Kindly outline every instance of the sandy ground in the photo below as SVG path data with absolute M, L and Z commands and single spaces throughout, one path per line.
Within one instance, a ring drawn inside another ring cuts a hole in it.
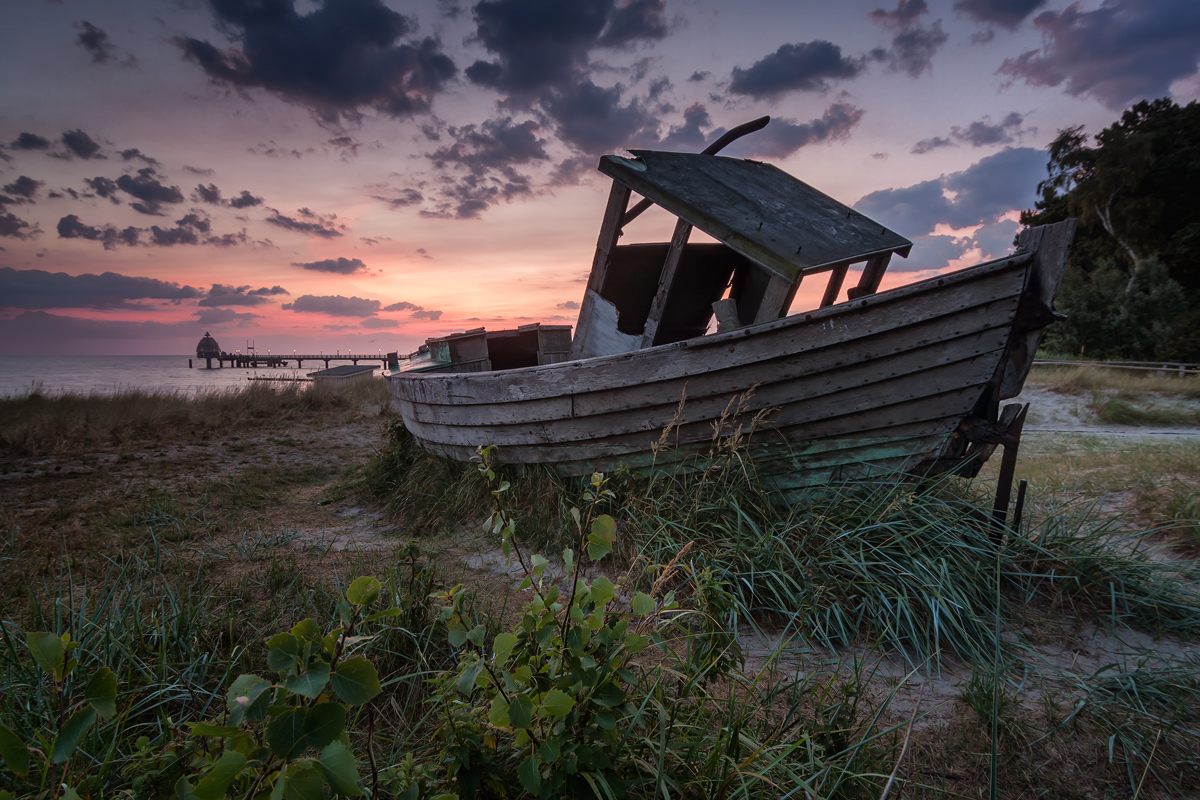
M 1200 439 L 1200 427 L 1138 426 L 1113 425 L 1100 422 L 1088 407 L 1086 398 L 1052 391 L 1042 386 L 1027 385 L 1020 396 L 1005 402 L 1027 403 L 1031 405 L 1022 436 L 1085 435 L 1117 439 L 1167 440 L 1174 439 Z M 1200 403 L 1193 401 L 1186 404 L 1193 408 L 1200 408 Z M 1175 404 L 1183 404 L 1187 401 L 1176 400 Z

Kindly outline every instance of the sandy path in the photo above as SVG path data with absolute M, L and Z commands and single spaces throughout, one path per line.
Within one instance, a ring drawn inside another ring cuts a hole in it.
M 1183 440 L 1200 439 L 1200 427 L 1140 426 L 1116 425 L 1099 421 L 1088 407 L 1087 399 L 1077 395 L 1062 394 L 1037 385 L 1026 385 L 1020 396 L 1005 402 L 1030 403 L 1031 407 L 1022 435 L 1084 435 L 1118 439 Z

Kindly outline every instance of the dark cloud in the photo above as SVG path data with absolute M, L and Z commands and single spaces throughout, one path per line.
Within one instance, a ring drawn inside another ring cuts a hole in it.
M 687 81 L 691 83 L 702 82 L 708 79 L 711 73 L 707 71 L 695 71 L 688 77 Z
M 822 92 L 830 90 L 830 80 L 843 80 L 856 78 L 863 69 L 863 62 L 845 57 L 838 46 L 823 39 L 809 42 L 783 45 L 746 69 L 735 67 L 732 72 L 729 91 L 735 94 L 748 95 L 757 99 L 775 98 L 794 91 L 809 91 Z
M 254 319 L 262 318 L 263 316 L 249 312 L 238 312 L 229 308 L 203 308 L 193 313 L 199 324 L 207 326 L 215 326 L 224 324 L 235 323 L 240 327 L 245 327 L 251 324 Z
M 200 297 L 202 292 L 193 287 L 146 277 L 128 276 L 111 272 L 73 276 L 65 273 L 53 273 L 40 270 L 18 270 L 0 267 L 0 306 L 37 309 L 87 307 L 94 308 L 115 308 L 128 306 L 130 300 L 151 299 L 175 301 Z
M 998 72 L 1031 85 L 1057 87 L 1061 85 L 1072 96 L 1091 95 L 1115 111 L 1138 99 L 1167 96 L 1172 81 L 1197 74 L 1200 57 L 1200 5 L 1191 0 L 1111 0 L 1092 11 L 1084 11 L 1077 2 L 1060 11 L 1045 11 L 1033 19 L 1043 38 L 1042 47 L 1005 60 Z
M 452 60 L 442 52 L 440 42 L 431 37 L 401 41 L 415 31 L 415 21 L 387 7 L 381 0 L 325 0 L 308 14 L 297 13 L 293 0 L 272 0 L 249 4 L 234 0 L 210 0 L 219 24 L 240 46 L 223 51 L 206 41 L 183 37 L 174 40 L 187 58 L 197 63 L 214 82 L 243 89 L 261 88 L 287 101 L 307 107 L 326 123 L 357 119 L 365 107 L 397 118 L 427 111 L 433 99 L 458 71 Z
M 385 203 L 394 208 L 398 208 L 416 205 L 420 203 L 425 199 L 423 194 L 418 190 L 411 188 L 397 190 L 396 194 L 390 197 L 378 195 L 372 195 L 373 198 Z
M 79 129 L 64 131 L 61 137 L 61 141 L 71 153 L 83 159 L 104 158 L 99 153 L 101 146 L 86 133 Z
M 899 0 L 897 8 L 893 10 L 878 8 L 872 11 L 868 15 L 870 19 L 887 27 L 898 29 L 905 29 L 917 23 L 921 15 L 928 13 L 928 7 L 925 0 Z
M 447 132 L 455 140 L 453 144 L 436 150 L 429 156 L 435 166 L 442 167 L 449 163 L 460 165 L 477 175 L 493 170 L 502 170 L 515 164 L 526 164 L 549 159 L 545 148 L 546 140 L 537 136 L 541 126 L 531 119 L 515 124 L 510 116 L 486 121 L 478 126 L 473 124 L 458 128 L 450 127 Z
M 168 228 L 155 225 L 148 228 L 128 227 L 121 229 L 111 225 L 96 227 L 85 224 L 74 214 L 62 217 L 56 227 L 60 238 L 77 238 L 101 242 L 105 250 L 113 250 L 120 246 L 144 246 L 207 245 L 226 247 L 247 244 L 249 240 L 245 232 L 221 234 L 212 234 L 211 221 L 196 213 L 190 213 L 175 222 L 175 227 Z
M 987 116 L 981 121 L 974 121 L 964 129 L 957 126 L 952 128 L 952 135 L 958 140 L 976 147 L 998 144 L 1006 144 L 1014 142 L 1021 131 L 1021 126 L 1024 122 L 1022 115 L 1012 111 L 1001 122 L 992 124 Z
M 614 0 L 577 0 L 565 3 L 558 0 L 481 0 L 473 8 L 478 38 L 487 50 L 498 57 L 495 61 L 477 61 L 465 70 L 471 82 L 516 95 L 533 96 L 553 87 L 561 88 L 577 82 L 585 75 L 591 50 L 600 47 L 625 47 L 637 41 L 650 41 L 664 38 L 667 32 L 664 3 L 659 0 L 627 0 L 618 5 Z
M 1045 4 L 1046 0 L 955 0 L 954 9 L 981 23 L 999 25 L 1011 30 L 1016 29 L 1026 17 Z
M 35 310 L 25 312 L 7 319 L 0 319 L 0 342 L 21 342 L 21 351 L 37 354 L 52 354 L 66 352 L 94 353 L 103 351 L 105 342 L 163 340 L 173 337 L 188 337 L 193 343 L 196 323 L 190 320 L 176 323 L 81 318 Z
M 580 308 L 580 304 L 575 301 L 565 301 L 554 306 L 559 309 L 568 310 L 576 310 Z
M 420 311 L 424 308 L 406 301 L 402 301 L 383 307 L 382 311 L 386 312 L 411 311 Z
M 220 189 L 214 184 L 204 185 L 202 184 L 197 186 L 192 195 L 193 201 L 199 202 L 203 202 L 214 205 L 221 205 L 222 201 Z
M 161 166 L 158 160 L 143 153 L 138 148 L 131 148 L 120 151 L 121 158 L 125 161 L 137 159 L 142 161 L 148 165 L 154 167 Z
M 947 137 L 931 137 L 917 142 L 912 149 L 910 153 L 920 155 L 942 148 L 955 146 L 953 141 Z
M 328 239 L 342 236 L 347 227 L 336 222 L 336 215 L 319 215 L 306 208 L 302 208 L 297 213 L 297 217 L 288 217 L 272 209 L 272 215 L 264 220 L 268 223 L 284 229 Z
M 726 154 L 778 159 L 787 157 L 802 147 L 826 141 L 847 139 L 852 130 L 862 119 L 864 111 L 856 106 L 839 102 L 830 105 L 820 118 L 801 123 L 785 118 L 773 119 L 767 127 L 754 135 L 736 142 L 727 149 Z
M 0 203 L 0 237 L 6 237 L 20 239 L 32 239 L 40 235 L 41 230 L 39 225 L 22 219 L 10 212 L 4 211 L 3 205 Z
M 373 329 L 377 329 L 394 328 L 399 327 L 400 323 L 396 320 L 376 317 L 372 317 L 363 320 L 360 324 L 362 328 Z
M 343 154 L 344 157 L 352 157 L 357 156 L 359 148 L 363 145 L 349 136 L 339 136 L 327 141 L 327 144 L 339 149 Z
M 231 208 L 240 209 L 257 206 L 263 204 L 263 198 L 254 196 L 247 190 L 242 190 L 238 196 L 229 199 L 228 204 Z
M 413 318 L 433 320 L 434 321 L 438 320 L 443 313 L 441 310 L 417 310 L 412 315 Z
M 215 174 L 215 170 L 208 168 L 203 168 L 187 165 L 183 166 L 183 170 L 189 173 L 205 177 L 209 177 Z
M 665 38 L 668 32 L 665 16 L 665 0 L 624 0 L 613 9 L 606 27 L 598 40 L 600 46 L 618 48 L 627 46 L 638 41 L 651 41 Z
M 937 50 L 948 40 L 948 35 L 943 31 L 939 20 L 927 28 L 920 25 L 920 18 L 929 11 L 924 0 L 900 0 L 895 10 L 877 8 L 867 16 L 894 32 L 890 49 L 879 49 L 871 52 L 871 59 L 888 63 L 890 71 L 905 72 L 915 78 L 931 68 L 932 59 Z
M 297 298 L 294 302 L 281 306 L 285 310 L 292 310 L 297 312 L 320 313 L 335 316 L 368 317 L 375 315 L 380 309 L 381 303 L 377 300 L 371 300 L 357 297 L 304 295 Z
M 220 284 L 213 284 L 205 297 L 199 301 L 198 305 L 202 307 L 235 306 L 255 306 L 271 302 L 266 295 L 273 293 L 269 290 L 261 289 L 252 293 L 250 286 L 236 286 Z
M 973 44 L 985 44 L 991 41 L 995 38 L 995 33 L 994 29 L 989 28 L 983 31 L 978 31 L 971 34 L 970 41 Z
M 104 63 L 116 57 L 116 48 L 111 42 L 106 32 L 87 21 L 82 21 L 80 25 L 82 31 L 75 41 L 90 54 L 94 63 Z
M 15 202 L 30 202 L 34 200 L 39 189 L 44 186 L 44 182 L 38 181 L 23 175 L 18 177 L 15 181 L 4 186 L 3 191 L 15 195 L 20 199 Z
M 35 134 L 27 132 L 22 132 L 18 136 L 9 146 L 15 150 L 46 150 L 50 148 L 51 144 L 50 140 Z
M 707 143 L 712 125 L 712 120 L 705 106 L 700 103 L 695 103 L 684 110 L 684 124 L 677 126 L 671 126 L 667 134 L 656 146 L 665 150 L 688 152 L 697 152 L 704 149 Z
M 141 213 L 149 215 L 161 215 L 163 205 L 181 204 L 185 198 L 178 187 L 165 185 L 158 181 L 154 167 L 146 167 L 138 170 L 136 176 L 122 175 L 116 179 L 117 187 L 137 200 L 129 205 Z
M 1012 231 L 1011 225 L 998 219 L 1014 211 L 1031 207 L 1036 199 L 1036 185 L 1044 174 L 1048 156 L 1045 151 L 1028 148 L 1007 148 L 961 171 L 903 188 L 880 190 L 864 197 L 853 207 L 865 215 L 917 241 L 917 237 L 931 237 L 925 240 L 927 248 L 946 254 L 952 242 L 943 241 L 945 237 L 931 235 L 940 223 L 956 230 L 983 226 L 971 236 L 952 239 L 960 255 L 972 246 L 978 246 L 986 253 L 996 253 L 996 240 Z M 899 270 L 932 268 L 923 257 L 898 266 Z
M 98 176 L 97 177 L 85 179 L 84 182 L 98 197 L 110 199 L 114 203 L 120 202 L 117 196 L 119 190 L 115 181 L 106 177 Z
M 620 147 L 636 145 L 640 138 L 649 144 L 657 140 L 657 118 L 635 98 L 623 105 L 621 101 L 624 88 L 619 84 L 606 88 L 598 86 L 588 79 L 579 83 L 549 94 L 541 100 L 542 106 L 557 123 L 557 134 L 562 141 L 582 152 L 593 154 L 603 153 Z
M 267 296 L 284 295 L 291 294 L 285 289 L 278 285 L 271 287 L 263 287 L 251 290 L 247 294 L 253 296 Z
M 365 273 L 369 271 L 363 261 L 357 258 L 349 259 L 342 257 L 334 259 L 328 259 L 311 262 L 292 262 L 292 266 L 298 267 L 308 270 L 335 274 L 348 275 L 359 273 Z

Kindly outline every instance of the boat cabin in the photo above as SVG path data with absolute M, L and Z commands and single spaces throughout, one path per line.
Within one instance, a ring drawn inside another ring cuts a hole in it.
M 769 321 L 785 316 L 805 276 L 829 273 L 821 307 L 836 303 L 850 266 L 864 264 L 858 284 L 848 290 L 849 299 L 875 293 L 893 253 L 907 258 L 912 242 L 773 166 L 756 161 L 705 154 L 631 150 L 632 157 L 602 156 L 598 169 L 613 180 L 570 355 L 574 359 L 631 351 L 704 335 L 715 314 L 721 331 Z M 653 203 L 678 218 L 670 243 L 618 244 L 624 228 Z M 717 243 L 689 243 L 693 227 L 709 234 Z M 634 191 L 644 199 L 629 208 Z
M 423 347 L 402 363 L 389 357 L 389 371 L 430 371 L 459 373 L 509 369 L 555 363 L 568 360 L 571 343 L 571 326 L 533 323 L 510 330 L 488 331 L 483 328 L 428 339 Z

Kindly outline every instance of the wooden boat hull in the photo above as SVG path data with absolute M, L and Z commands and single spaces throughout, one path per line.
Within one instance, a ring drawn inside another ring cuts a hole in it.
M 837 479 L 920 470 L 959 454 L 965 446 L 958 432 L 972 415 L 994 424 L 998 399 L 1018 392 L 1041 319 L 1029 309 L 1038 305 L 1038 261 L 1029 252 L 849 302 L 724 333 L 629 352 L 535 367 L 465 374 L 393 373 L 388 383 L 407 428 L 427 450 L 455 460 L 468 461 L 480 446 L 494 445 L 501 463 L 547 464 L 565 477 L 618 468 L 677 467 L 704 462 L 722 437 L 737 436 L 759 473 L 783 490 Z M 1047 307 L 1058 281 L 1055 275 L 1041 305 Z

